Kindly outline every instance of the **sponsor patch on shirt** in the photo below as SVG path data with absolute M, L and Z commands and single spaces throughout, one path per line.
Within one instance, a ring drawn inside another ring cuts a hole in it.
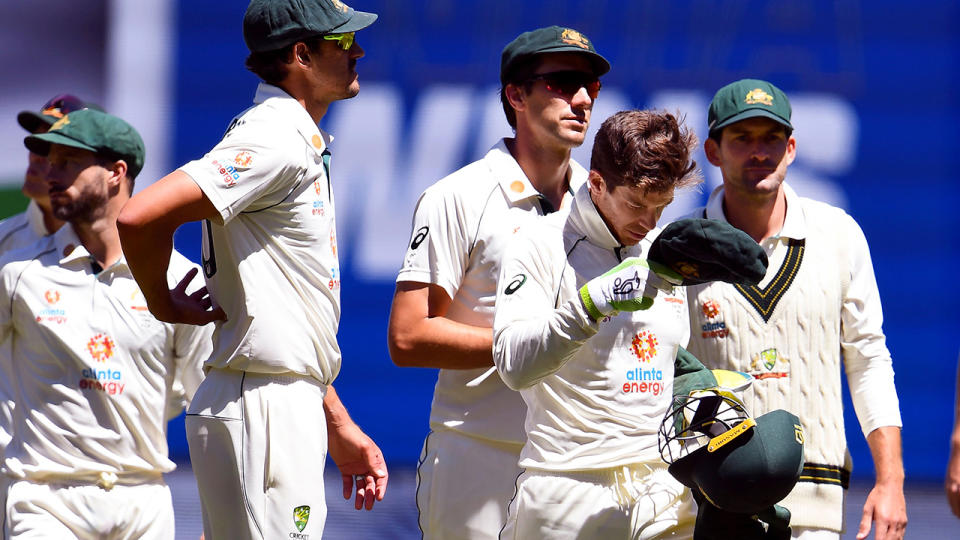
M 231 164 L 223 164 L 214 158 L 211 163 L 219 174 L 226 187 L 233 187 L 240 178 L 240 175 L 236 168 Z
M 727 337 L 730 332 L 723 320 L 714 320 L 721 318 L 720 305 L 716 300 L 707 300 L 700 306 L 703 316 L 708 320 L 701 325 L 701 336 L 705 339 L 718 339 Z
M 789 377 L 789 360 L 781 355 L 776 348 L 767 348 L 751 356 L 751 361 L 749 367 L 748 373 L 759 380 L 771 378 L 785 378 Z

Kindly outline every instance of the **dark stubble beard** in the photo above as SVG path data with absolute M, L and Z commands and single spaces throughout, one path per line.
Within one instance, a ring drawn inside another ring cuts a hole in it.
M 84 186 L 76 200 L 63 204 L 58 198 L 57 202 L 51 201 L 54 216 L 59 220 L 74 223 L 92 223 L 105 214 L 108 197 L 104 185 L 91 184 Z

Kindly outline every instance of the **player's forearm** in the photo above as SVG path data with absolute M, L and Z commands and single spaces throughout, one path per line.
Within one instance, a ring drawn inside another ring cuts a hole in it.
M 905 476 L 903 467 L 901 443 L 901 431 L 899 427 L 885 426 L 874 430 L 866 437 L 873 458 L 877 485 L 885 485 L 902 491 Z
M 341 401 L 332 384 L 327 386 L 327 391 L 323 401 L 323 405 L 328 432 L 332 432 L 339 428 L 353 424 L 353 420 L 350 417 L 344 405 Z
M 147 302 L 147 306 L 154 315 L 163 320 L 159 314 L 169 310 L 170 290 L 166 277 L 173 248 L 173 231 L 167 230 L 154 224 L 134 221 L 128 217 L 127 221 L 117 221 L 123 250 L 127 263 Z M 132 198 L 130 203 L 142 202 Z M 123 219 L 127 208 L 120 214 Z
M 418 367 L 452 369 L 474 369 L 492 366 L 492 329 L 464 324 L 442 317 L 428 317 L 406 322 L 391 317 L 390 327 L 388 333 L 388 344 L 392 361 L 399 367 Z
M 597 325 L 586 312 L 578 298 L 564 304 L 544 317 L 506 322 L 499 320 L 495 323 L 494 350 L 494 361 L 502 378 L 509 388 L 516 390 L 530 387 L 562 367 L 581 347 L 586 340 L 597 332 Z

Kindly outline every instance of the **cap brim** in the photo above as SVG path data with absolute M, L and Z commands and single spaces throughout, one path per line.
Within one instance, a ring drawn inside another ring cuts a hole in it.
M 52 125 L 56 120 L 55 118 L 32 111 L 23 111 L 18 114 L 17 119 L 20 126 L 30 133 L 35 133 L 41 126 L 45 125 L 48 127 Z
M 99 152 L 96 148 L 67 137 L 59 133 L 52 132 L 29 136 L 24 139 L 24 143 L 27 149 L 36 154 L 46 156 L 49 152 L 51 144 L 58 144 L 90 151 L 95 153 Z
M 339 27 L 331 29 L 330 33 L 343 33 L 359 31 L 370 26 L 377 20 L 378 16 L 377 14 L 359 11 L 354 10 L 352 17 L 349 20 Z
M 711 131 L 718 130 L 737 122 L 751 118 L 760 117 L 766 117 L 792 130 L 793 128 L 792 124 L 788 121 L 780 117 L 766 109 L 761 109 L 757 108 L 744 111 L 710 128 Z

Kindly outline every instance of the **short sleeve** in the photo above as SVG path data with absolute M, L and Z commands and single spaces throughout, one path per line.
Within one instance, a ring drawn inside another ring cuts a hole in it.
M 454 194 L 428 188 L 421 196 L 417 204 L 413 219 L 411 236 L 403 262 L 397 278 L 398 282 L 408 281 L 440 285 L 452 299 L 459 289 L 467 270 L 471 248 L 471 240 L 469 230 L 471 220 Z

